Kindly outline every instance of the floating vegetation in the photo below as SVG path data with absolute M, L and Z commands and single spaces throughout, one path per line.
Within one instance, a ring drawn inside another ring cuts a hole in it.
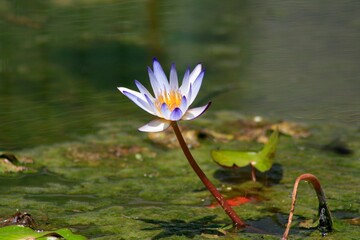
M 180 146 L 175 135 L 174 137 L 173 130 L 172 132 L 170 128 L 166 130 L 161 132 L 148 133 L 148 136 L 151 141 L 160 146 L 171 149 L 177 148 Z M 190 149 L 191 148 L 196 148 L 200 146 L 200 142 L 198 137 L 199 131 L 187 128 L 183 127 L 185 128 L 181 128 L 184 137 Z
M 156 156 L 156 153 L 152 152 L 147 148 L 138 146 L 131 146 L 111 145 L 90 144 L 86 145 L 75 145 L 71 146 L 67 149 L 66 156 L 67 158 L 72 159 L 76 162 L 86 162 L 92 166 L 104 164 L 104 159 L 110 160 L 114 160 L 120 158 L 129 158 L 134 157 L 140 159 L 144 156 L 143 155 L 154 157 Z M 112 163 L 108 161 L 110 165 Z
M 321 179 L 324 185 L 333 217 L 333 232 L 327 233 L 327 237 L 333 239 L 350 238 L 358 233 L 358 220 L 357 213 L 360 206 L 354 188 L 358 181 L 358 164 L 356 160 L 360 154 L 356 150 L 359 146 L 358 135 L 350 126 L 343 129 L 349 148 L 353 149 L 353 155 L 339 155 L 330 153 L 319 148 L 307 147 L 310 143 L 326 143 L 334 126 L 309 126 L 314 135 L 294 144 L 293 137 L 282 136 L 277 146 L 276 160 L 271 169 L 263 173 L 257 170 L 257 182 L 253 182 L 249 176 L 251 167 L 231 168 L 220 168 L 210 160 L 210 151 L 220 144 L 215 138 L 205 134 L 197 136 L 200 146 L 194 149 L 194 155 L 199 157 L 199 162 L 226 200 L 248 225 L 261 229 L 262 231 L 255 231 L 246 228 L 238 233 L 224 230 L 223 226 L 230 226 L 231 222 L 222 211 L 220 206 L 199 182 L 195 181 L 194 176 L 179 150 L 165 151 L 163 146 L 144 140 L 143 135 L 136 135 L 126 122 L 115 122 L 106 125 L 97 133 L 75 142 L 51 145 L 14 153 L 18 161 L 13 163 L 32 168 L 38 172 L 27 174 L 4 173 L 0 176 L 1 220 L 13 218 L 16 209 L 21 209 L 23 216 L 16 219 L 29 219 L 25 213 L 31 213 L 31 217 L 36 216 L 36 229 L 51 231 L 66 226 L 76 233 L 92 238 L 115 238 L 152 239 L 162 233 L 168 236 L 177 237 L 185 233 L 198 239 L 225 235 L 229 239 L 252 239 L 257 238 L 280 239 L 284 232 L 291 203 L 291 190 L 295 177 L 306 169 Z M 321 233 L 316 229 L 319 223 L 316 196 L 310 191 L 306 191 L 306 184 L 300 184 L 296 208 L 288 237 L 296 239 L 318 238 Z M 205 124 L 204 129 L 198 126 L 209 120 L 216 126 L 210 130 L 221 133 L 225 122 L 211 116 L 182 127 L 182 131 L 195 131 L 199 133 L 211 128 Z M 234 139 L 225 143 L 233 149 L 258 149 L 260 144 L 253 142 L 245 142 Z M 200 219 L 215 215 L 216 219 L 202 225 Z M 186 227 L 197 220 L 202 231 Z M 175 227 L 176 222 L 183 222 L 181 230 Z M 136 126 L 140 122 L 134 121 L 131 126 Z
M 88 239 L 85 237 L 80 235 L 74 234 L 68 229 L 65 228 L 54 231 L 41 231 L 33 230 L 30 228 L 17 225 L 13 225 L 15 226 L 9 226 L 1 228 L 0 229 L 0 235 L 1 239 L 11 240 L 28 239 L 51 240 L 61 239 L 72 240 L 83 240 Z
M 273 160 L 275 156 L 276 149 L 278 142 L 278 135 L 279 135 L 277 130 L 275 130 L 270 137 L 267 143 L 261 151 L 257 152 L 229 151 L 231 150 L 213 150 L 211 153 L 213 160 L 218 164 L 223 167 L 235 168 L 240 167 L 244 167 L 250 165 L 252 169 L 252 180 L 256 182 L 255 168 L 261 172 L 269 171 L 273 164 Z
M 29 227 L 34 229 L 36 225 L 35 221 L 29 213 L 25 212 L 22 213 L 18 211 L 13 215 L 11 217 L 0 221 L 0 226 L 2 227 L 12 225 L 20 225 L 25 227 Z
M 13 154 L 8 153 L 4 153 L 0 155 L 0 173 L 13 172 L 22 172 L 27 170 L 27 167 L 20 165 L 23 163 L 20 163 L 16 156 Z
M 9 218 L 0 221 L 0 239 L 8 240 L 31 239 L 54 240 L 58 239 L 77 240 L 82 240 L 87 239 L 80 235 L 73 234 L 69 229 L 61 229 L 53 231 L 48 231 L 34 230 L 36 227 L 36 223 L 33 217 L 29 213 L 25 212 L 17 212 Z
M 229 121 L 226 117 L 228 113 L 224 112 L 224 116 L 219 119 L 225 119 L 221 127 L 223 136 L 228 135 L 229 140 L 235 139 L 241 141 L 253 141 L 261 143 L 266 143 L 269 138 L 267 132 L 277 130 L 281 134 L 295 138 L 307 138 L 312 135 L 305 125 L 298 123 L 283 120 L 275 123 L 267 120 L 262 117 L 258 116 L 251 118 L 239 118 L 235 120 Z

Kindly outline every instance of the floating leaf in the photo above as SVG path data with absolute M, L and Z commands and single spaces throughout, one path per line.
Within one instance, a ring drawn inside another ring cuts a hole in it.
M 74 234 L 68 229 L 61 229 L 54 231 L 35 231 L 30 228 L 17 225 L 12 225 L 14 226 L 8 226 L 0 228 L 0 239 L 12 240 L 27 239 L 50 240 L 60 239 L 75 240 L 84 240 L 87 239 L 83 236 Z
M 245 152 L 226 150 L 213 150 L 211 153 L 212 156 L 214 161 L 220 165 L 224 167 L 244 167 L 248 165 L 253 162 L 257 162 L 259 160 L 258 157 L 259 157 L 258 153 L 254 152 Z
M 264 147 L 258 154 L 258 160 L 254 165 L 254 167 L 258 170 L 262 172 L 268 171 L 272 166 L 273 164 L 273 160 L 275 156 L 277 144 L 278 144 L 278 138 L 279 134 L 277 130 L 275 130 L 270 137 L 267 143 Z
M 214 161 L 220 165 L 224 167 L 244 167 L 248 165 L 252 165 L 254 167 L 258 170 L 262 172 L 268 171 L 271 168 L 275 154 L 278 141 L 278 131 L 274 131 L 270 137 L 268 142 L 260 152 L 247 152 L 224 150 L 215 150 L 211 152 Z

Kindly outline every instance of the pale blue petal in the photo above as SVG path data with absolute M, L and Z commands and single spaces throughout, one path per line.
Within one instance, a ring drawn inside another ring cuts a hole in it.
M 188 91 L 185 95 L 187 100 L 188 108 L 191 104 L 190 102 L 192 95 L 192 88 L 193 88 L 191 84 Z
M 186 111 L 188 107 L 187 98 L 184 96 L 183 95 L 181 102 L 180 109 L 182 112 L 186 112 Z
M 190 69 L 188 67 L 184 75 L 181 87 L 180 88 L 180 93 L 183 95 L 187 95 L 184 93 L 187 93 L 189 88 L 190 83 L 189 82 Z
M 200 64 L 198 64 L 191 73 L 189 77 L 189 80 L 190 84 L 194 82 L 198 76 L 202 71 L 202 65 Z
M 160 132 L 166 130 L 170 125 L 170 121 L 163 119 L 156 119 L 139 128 L 138 130 L 144 132 Z
M 175 64 L 172 64 L 170 72 L 170 88 L 173 90 L 177 90 L 178 88 L 178 78 L 175 66 Z
M 155 95 L 155 99 L 160 93 L 161 95 L 162 90 L 161 86 L 158 82 L 153 72 L 149 66 L 148 69 L 148 73 L 150 81 L 153 91 Z
M 170 110 L 166 104 L 167 103 L 163 103 L 161 106 L 161 117 L 162 117 L 169 120 L 170 118 L 171 111 Z
M 189 104 L 190 106 L 195 99 L 199 91 L 202 84 L 202 81 L 204 76 L 205 70 L 203 70 L 198 76 L 194 82 L 193 81 L 192 88 L 191 99 Z
M 177 121 L 181 119 L 183 115 L 182 110 L 181 112 L 180 108 L 175 108 L 172 112 L 170 116 L 170 120 L 173 121 Z
M 190 109 L 186 112 L 182 118 L 182 120 L 191 120 L 198 117 L 204 113 L 209 107 L 211 104 L 211 102 L 208 103 L 208 104 L 204 106 L 191 109 Z
M 157 115 L 156 114 L 149 105 L 145 97 L 145 96 L 140 93 L 126 88 L 121 87 L 117 88 L 126 96 L 131 100 L 137 105 L 144 110 L 149 113 L 153 115 Z
M 169 83 L 165 74 L 160 64 L 156 58 L 154 58 L 153 61 L 153 68 L 154 74 L 157 80 L 158 84 L 166 88 L 163 90 L 169 91 L 170 88 Z
M 150 97 L 152 100 L 153 98 L 153 96 L 151 94 L 139 81 L 135 80 L 135 83 L 140 92 L 144 95 L 146 95 Z
M 147 102 L 149 105 L 153 113 L 155 113 L 155 115 L 159 115 L 159 113 L 154 103 L 154 99 L 152 99 L 146 94 L 144 95 L 147 101 Z

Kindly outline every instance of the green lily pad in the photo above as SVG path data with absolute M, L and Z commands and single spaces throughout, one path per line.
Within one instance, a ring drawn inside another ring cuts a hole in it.
M 278 137 L 279 135 L 277 130 L 273 132 L 268 141 L 262 150 L 258 152 L 247 152 L 227 150 L 212 150 L 211 154 L 214 161 L 221 166 L 226 167 L 244 167 L 248 165 L 251 165 L 261 172 L 268 171 L 272 166 L 274 157 L 275 157 L 276 148 L 278 141 Z
M 86 239 L 84 236 L 73 234 L 70 230 L 65 228 L 54 231 L 35 231 L 30 228 L 21 226 L 19 225 L 15 225 L 11 226 L 8 226 L 0 228 L 0 239 L 15 240 L 25 239 L 52 240 L 57 239 L 78 240 L 82 240 Z

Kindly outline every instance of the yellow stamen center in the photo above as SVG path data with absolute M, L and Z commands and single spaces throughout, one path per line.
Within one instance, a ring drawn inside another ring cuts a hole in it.
M 169 92 L 164 91 L 162 94 L 158 95 L 156 100 L 155 103 L 156 107 L 160 112 L 162 104 L 165 103 L 172 112 L 175 108 L 180 107 L 182 99 L 182 96 L 178 91 L 172 90 Z

